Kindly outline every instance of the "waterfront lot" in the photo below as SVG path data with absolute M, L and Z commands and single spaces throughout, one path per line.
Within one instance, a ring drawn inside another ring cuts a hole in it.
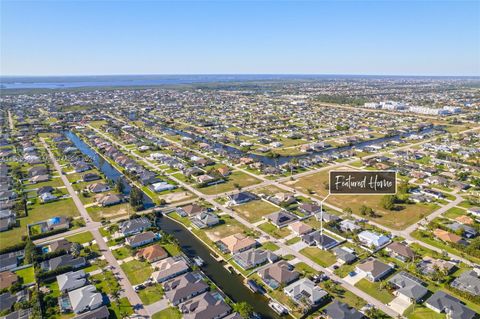
M 87 211 L 94 221 L 99 221 L 103 218 L 109 219 L 122 218 L 127 217 L 135 212 L 132 208 L 129 203 L 120 204 L 106 207 L 92 206 L 87 208 Z

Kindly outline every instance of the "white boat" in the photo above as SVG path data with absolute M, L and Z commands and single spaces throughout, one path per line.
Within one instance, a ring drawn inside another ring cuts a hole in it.
M 287 308 L 286 308 L 282 305 L 279 303 L 274 301 L 270 301 L 268 304 L 277 314 L 282 315 L 287 314 L 288 312 Z
M 197 256 L 193 258 L 193 260 L 198 267 L 199 265 L 199 267 L 204 265 L 204 261 L 201 257 Z

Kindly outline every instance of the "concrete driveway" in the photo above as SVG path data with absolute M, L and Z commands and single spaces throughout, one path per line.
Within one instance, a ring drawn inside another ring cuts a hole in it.
M 390 307 L 397 312 L 401 314 L 411 305 L 411 302 L 408 301 L 403 298 L 399 297 L 397 297 L 391 301 L 388 305 Z
M 348 275 L 342 279 L 344 280 L 351 285 L 354 286 L 357 282 L 366 277 L 366 274 L 362 272 L 363 273 L 357 273 L 353 276 L 350 276 Z

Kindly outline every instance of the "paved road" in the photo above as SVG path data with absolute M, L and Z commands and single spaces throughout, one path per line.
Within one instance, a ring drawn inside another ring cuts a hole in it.
M 43 138 L 39 138 L 47 151 L 50 158 L 53 163 L 55 168 L 60 175 L 62 180 L 74 202 L 78 210 L 85 221 L 87 229 L 89 229 L 93 236 L 102 254 L 113 269 L 114 273 L 118 274 L 120 279 L 119 283 L 122 288 L 123 292 L 138 315 L 148 318 L 150 315 L 144 307 L 142 302 L 134 290 L 131 284 L 115 258 L 109 249 L 105 241 L 98 230 L 99 223 L 92 221 L 86 209 L 68 180 L 66 176 L 62 174 L 62 170 L 60 165 L 53 155 L 48 145 Z
M 339 282 L 345 289 L 349 290 L 369 303 L 373 305 L 387 314 L 395 318 L 402 314 L 400 314 L 394 311 L 384 304 L 376 299 L 353 286 L 349 284 L 339 277 L 333 274 L 331 270 L 322 267 L 311 260 L 307 257 L 296 251 L 295 251 L 280 241 L 273 239 L 273 240 L 278 246 L 307 264 L 317 271 L 322 271 L 330 274 L 331 278 Z M 222 211 L 243 224 L 248 228 L 256 230 L 264 236 L 272 238 L 270 235 L 251 223 L 241 217 L 232 210 L 228 209 L 222 205 L 213 200 L 211 196 L 207 196 L 202 193 L 193 187 L 181 181 L 170 174 L 166 173 L 167 176 L 193 193 L 206 201 L 219 210 Z M 155 169 L 160 169 L 157 164 L 150 161 L 134 153 L 130 153 L 142 160 L 152 168 Z M 105 138 L 125 150 L 129 150 L 125 146 L 115 141 L 106 135 L 96 130 L 94 130 Z

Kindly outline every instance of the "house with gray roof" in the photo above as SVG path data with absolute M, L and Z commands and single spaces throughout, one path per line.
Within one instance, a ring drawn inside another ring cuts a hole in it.
M 149 219 L 145 217 L 139 217 L 141 218 L 137 218 L 125 221 L 120 224 L 120 230 L 119 230 L 124 236 L 128 236 L 142 232 L 150 227 L 151 227 L 151 223 Z
M 73 313 L 74 312 L 77 314 L 95 309 L 101 307 L 103 303 L 103 298 L 101 294 L 96 289 L 94 285 L 89 285 L 69 292 L 68 294 Z
M 338 261 L 339 261 L 344 264 L 350 264 L 354 262 L 357 258 L 356 254 L 354 250 L 346 247 L 336 247 L 338 248 L 333 249 L 333 253 L 334 253 Z
M 187 272 L 190 269 L 186 262 L 182 259 L 176 259 L 172 257 L 169 257 L 159 261 L 156 265 L 156 269 L 159 269 L 151 274 L 151 278 L 160 283 L 168 280 L 175 277 Z
M 474 270 L 470 270 L 464 272 L 451 283 L 451 286 L 457 289 L 468 293 L 474 296 L 480 296 L 480 282 L 479 273 Z
M 307 308 L 310 308 L 321 303 L 321 302 L 325 300 L 328 295 L 328 293 L 322 289 L 309 279 L 307 278 L 303 278 L 294 282 L 288 286 L 283 289 L 284 293 L 292 299 L 295 303 L 300 304 Z
M 279 257 L 271 251 L 259 248 L 257 249 L 252 249 L 242 252 L 238 253 L 233 256 L 234 261 L 241 267 L 244 269 L 248 269 L 253 268 L 268 262 L 272 263 L 279 259 Z
M 79 257 L 75 258 L 74 256 L 67 254 L 68 255 L 64 255 L 60 256 L 44 261 L 41 263 L 41 267 L 43 270 L 50 271 L 57 269 L 61 267 L 71 267 L 75 269 L 82 267 L 86 265 L 86 259 L 83 257 Z
M 146 231 L 148 232 L 141 233 L 131 236 L 126 239 L 126 244 L 133 248 L 139 247 L 153 242 L 159 239 L 160 239 L 160 234 L 156 234 L 151 231 Z
M 191 218 L 191 221 L 194 226 L 201 229 L 211 227 L 218 224 L 221 220 L 213 213 L 208 211 L 204 211 L 200 213 Z
M 365 274 L 367 279 L 373 282 L 380 280 L 392 271 L 393 267 L 382 262 L 372 257 L 371 257 L 359 263 L 356 267 L 356 272 Z
M 200 295 L 194 297 L 179 305 L 179 308 L 182 314 L 184 319 L 207 319 L 222 318 L 231 313 L 232 309 L 223 299 L 219 292 L 206 292 Z
M 163 283 L 163 286 L 165 293 L 166 298 L 175 306 L 204 292 L 208 290 L 209 286 L 204 280 L 204 278 L 200 272 L 189 272 L 167 281 Z
M 313 232 L 306 234 L 301 237 L 301 240 L 308 245 L 313 246 L 315 245 L 324 250 L 327 250 L 331 249 L 339 244 L 339 242 L 333 238 L 317 230 Z
M 324 315 L 326 319 L 362 319 L 367 318 L 363 314 L 354 308 L 345 303 L 339 302 L 338 300 L 334 300 L 333 302 L 326 307 L 323 311 Z
M 59 290 L 62 292 L 68 292 L 79 288 L 84 286 L 85 285 L 87 281 L 86 279 L 86 275 L 83 270 L 79 270 L 73 272 L 73 271 L 63 274 L 60 275 L 56 277 L 58 284 Z
M 75 316 L 74 319 L 108 319 L 110 314 L 107 306 L 102 306 L 100 307 L 95 309 L 81 314 L 82 315 Z
M 265 220 L 269 221 L 273 224 L 278 228 L 281 228 L 296 220 L 297 220 L 297 216 L 287 211 L 281 210 L 281 211 L 270 214 L 267 215 L 263 217 Z
M 446 313 L 450 319 L 472 319 L 476 318 L 476 313 L 472 310 L 467 307 L 458 299 L 440 290 L 432 295 L 425 303 L 426 307 L 427 307 L 438 313 Z
M 416 277 L 406 272 L 402 271 L 393 276 L 388 282 L 396 288 L 395 295 L 400 297 L 409 302 L 414 301 L 418 302 L 428 293 L 428 289 L 425 287 L 425 283 Z

